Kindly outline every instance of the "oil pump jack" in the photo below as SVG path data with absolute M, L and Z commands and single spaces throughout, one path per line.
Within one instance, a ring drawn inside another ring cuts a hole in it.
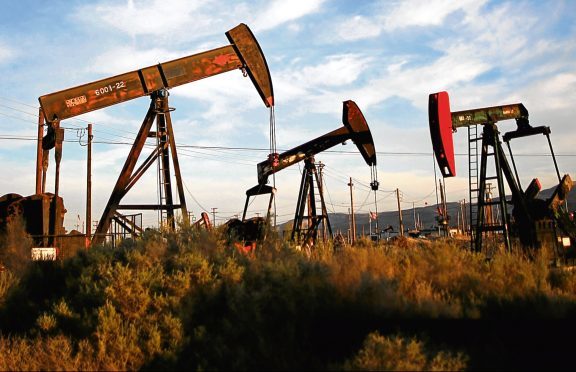
M 572 181 L 568 173 L 561 178 L 550 139 L 550 128 L 546 126 L 532 127 L 529 122 L 528 110 L 521 103 L 451 112 L 448 92 L 429 94 L 429 123 L 433 147 L 443 177 L 451 177 L 456 176 L 453 140 L 452 135 L 459 128 L 468 127 L 471 246 L 475 251 L 482 251 L 483 235 L 499 233 L 507 249 L 511 248 L 511 236 L 517 236 L 525 249 L 537 249 L 545 245 L 551 246 L 559 258 L 565 258 L 571 253 L 570 240 L 574 241 L 574 227 L 567 216 L 567 211 L 562 207 L 572 186 Z M 546 200 L 536 198 L 542 186 L 536 177 L 523 191 L 510 145 L 510 140 L 535 135 L 544 135 L 547 139 L 559 182 L 552 196 Z M 508 147 L 512 168 L 508 161 L 501 142 L 497 122 L 514 118 L 517 126 L 516 130 L 504 134 L 502 138 Z M 498 201 L 486 198 L 487 183 L 492 180 L 496 181 Z M 495 204 L 500 210 L 500 221 L 487 220 L 486 216 Z M 495 175 L 487 175 L 488 158 L 493 158 Z M 510 202 L 506 198 L 504 180 L 512 193 Z M 507 204 L 512 204 L 513 208 L 511 217 L 507 211 Z M 480 168 L 478 168 L 478 143 L 480 143 Z M 478 136 L 478 126 L 482 126 L 482 134 Z
M 93 244 L 102 243 L 113 219 L 133 235 L 138 235 L 141 228 L 130 223 L 118 210 L 124 209 L 151 210 L 160 210 L 171 227 L 174 228 L 174 210 L 180 209 L 185 220 L 188 216 L 170 113 L 173 109 L 168 106 L 168 89 L 225 72 L 239 69 L 251 79 L 265 105 L 272 109 L 274 103 L 272 82 L 266 61 L 258 43 L 248 26 L 241 24 L 225 33 L 231 44 L 222 47 L 144 68 L 42 96 L 39 98 L 41 109 L 41 121 L 46 120 L 48 129 L 46 137 L 42 138 L 42 129 L 39 129 L 39 141 L 42 140 L 44 147 L 39 147 L 37 159 L 37 194 L 43 194 L 46 175 L 48 152 L 51 148 L 56 148 L 55 200 L 58 200 L 59 175 L 63 130 L 59 125 L 62 120 L 129 100 L 150 95 L 151 103 L 136 138 L 100 220 L 92 240 Z M 136 183 L 156 159 L 159 163 L 160 204 L 148 205 L 120 205 L 121 200 Z M 155 138 L 156 147 L 135 171 L 136 164 L 148 138 Z M 172 195 L 172 185 L 170 173 L 170 155 L 172 160 L 180 204 L 175 204 Z M 50 233 L 58 235 L 60 227 L 55 223 Z M 156 121 L 156 131 L 152 131 L 152 125 Z
M 270 194 L 267 217 L 265 221 L 269 222 L 273 200 L 276 190 L 267 184 L 269 176 L 278 172 L 303 160 L 304 166 L 291 236 L 292 240 L 299 242 L 316 241 L 319 227 L 324 223 L 331 238 L 332 233 L 323 194 L 322 182 L 319 178 L 314 157 L 316 154 L 352 139 L 365 161 L 371 167 L 372 175 L 371 188 L 376 191 L 379 185 L 376 172 L 376 155 L 374 143 L 370 130 L 363 114 L 354 101 L 348 100 L 343 103 L 343 113 L 342 118 L 343 126 L 308 142 L 279 154 L 273 154 L 266 160 L 257 164 L 258 184 L 246 191 L 246 202 L 241 221 L 232 221 L 230 226 L 238 236 L 250 235 L 249 241 L 258 236 L 258 232 L 247 233 L 248 230 L 260 227 L 251 220 L 246 219 L 250 198 L 259 195 Z M 315 183 L 318 191 L 321 213 L 317 211 L 315 188 Z M 307 227 L 302 226 L 307 218 Z M 304 212 L 308 206 L 308 215 Z

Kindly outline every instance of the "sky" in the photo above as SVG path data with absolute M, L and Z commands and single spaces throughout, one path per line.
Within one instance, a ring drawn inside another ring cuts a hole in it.
M 352 142 L 317 155 L 315 161 L 324 163 L 325 196 L 329 212 L 347 213 L 350 203 L 349 177 L 354 181 L 355 212 L 396 210 L 395 190 L 399 188 L 403 210 L 437 203 L 434 164 L 427 117 L 428 94 L 449 91 L 452 111 L 521 102 L 529 109 L 531 125 L 549 125 L 560 172 L 575 177 L 576 55 L 576 1 L 405 0 L 401 1 L 275 0 L 261 1 L 183 0 L 163 1 L 4 1 L 0 19 L 0 196 L 15 192 L 24 196 L 34 194 L 38 97 L 43 95 L 229 44 L 224 33 L 241 23 L 247 24 L 260 44 L 272 76 L 275 98 L 276 146 L 282 152 L 342 126 L 342 101 L 353 100 L 360 107 L 372 132 L 377 152 L 377 167 L 380 190 L 375 194 L 369 189 L 370 171 Z M 172 119 L 189 210 L 196 216 L 215 207 L 217 225 L 243 212 L 246 190 L 257 184 L 256 164 L 266 159 L 269 150 L 270 114 L 249 79 L 239 71 L 232 71 L 169 90 Z M 65 135 L 59 194 L 65 199 L 67 229 L 83 230 L 86 200 L 86 126 L 93 122 L 94 134 L 92 174 L 92 224 L 100 217 L 150 103 L 147 96 L 62 121 Z M 537 136 L 512 142 L 522 186 L 537 176 L 545 189 L 558 182 L 545 138 Z M 293 219 L 302 168 L 301 163 L 281 171 L 275 176 L 277 222 Z M 444 180 L 448 202 L 468 199 L 467 130 L 462 128 L 454 134 L 457 176 Z M 158 203 L 156 171 L 153 166 L 123 200 L 121 204 Z M 259 197 L 249 206 L 248 217 L 264 213 L 267 198 Z M 157 213 L 143 213 L 143 226 L 157 226 Z M 54 192 L 54 162 L 52 154 L 46 191 Z M 502 133 L 516 129 L 513 121 L 498 123 Z

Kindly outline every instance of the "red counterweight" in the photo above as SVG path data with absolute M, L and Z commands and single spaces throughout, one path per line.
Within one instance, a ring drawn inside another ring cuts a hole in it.
M 449 99 L 448 93 L 444 91 L 429 95 L 429 124 L 433 148 L 436 158 L 443 176 L 446 177 L 452 177 L 456 176 L 453 138 L 453 130 Z

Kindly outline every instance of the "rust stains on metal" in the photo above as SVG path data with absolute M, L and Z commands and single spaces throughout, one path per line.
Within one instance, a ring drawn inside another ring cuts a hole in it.
M 45 95 L 39 98 L 40 103 L 47 121 L 62 120 L 129 100 L 147 95 L 158 90 L 171 88 L 218 74 L 237 69 L 241 69 L 247 73 L 267 107 L 274 105 L 272 83 L 269 70 L 266 61 L 258 43 L 249 28 L 245 24 L 241 24 L 226 33 L 228 39 L 233 44 L 137 70 Z
M 165 205 L 138 205 L 139 208 L 151 208 L 167 211 L 167 218 L 174 228 L 174 209 L 181 208 L 183 216 L 188 216 L 183 192 L 175 143 L 173 136 L 167 98 L 167 90 L 171 88 L 232 70 L 238 69 L 249 76 L 266 106 L 270 107 L 274 105 L 272 82 L 266 61 L 259 45 L 249 28 L 243 23 L 225 33 L 232 44 L 222 47 L 107 78 L 39 97 L 41 108 L 50 128 L 56 128 L 61 120 L 137 98 L 148 95 L 152 98 L 152 102 L 108 202 L 92 241 L 97 243 L 103 240 L 118 209 L 127 209 L 126 205 L 120 205 L 120 201 L 150 166 L 155 159 L 161 158 Z M 157 134 L 160 144 L 135 171 L 135 166 L 147 139 L 153 134 L 151 127 L 155 120 L 157 124 Z M 174 164 L 180 201 L 179 205 L 173 204 L 172 197 L 169 158 L 171 154 Z M 45 141 L 47 146 L 52 147 L 51 141 Z
M 245 24 L 241 24 L 226 33 L 226 35 L 236 51 L 244 66 L 248 75 L 252 81 L 260 95 L 266 106 L 269 107 L 274 105 L 274 98 L 272 82 L 269 69 L 263 53 L 256 39 L 250 29 Z
M 376 166 L 376 153 L 373 139 L 366 120 L 362 112 L 354 101 L 349 100 L 344 102 L 343 115 L 343 124 L 347 127 L 351 134 L 351 138 L 357 146 L 367 165 L 372 166 Z

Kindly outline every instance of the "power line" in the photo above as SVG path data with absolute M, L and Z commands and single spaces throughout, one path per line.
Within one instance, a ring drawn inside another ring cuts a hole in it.
M 264 148 L 246 147 L 213 146 L 207 146 L 184 144 L 177 144 L 177 148 L 189 148 L 211 150 L 246 151 L 251 151 L 266 152 L 270 150 Z M 417 152 L 375 152 L 379 155 L 403 155 L 426 156 L 430 157 L 433 153 Z M 546 153 L 521 153 L 513 155 L 516 157 L 552 157 L 552 154 Z M 133 142 L 111 141 L 99 141 L 95 140 L 93 143 L 107 144 L 112 145 L 133 145 Z M 329 153 L 342 155 L 357 154 L 356 152 L 342 151 L 332 151 L 328 150 L 324 153 Z M 30 138 L 18 138 L 8 135 L 0 135 L 0 139 L 30 140 Z M 37 123 L 21 118 L 13 116 L 0 112 L 0 115 L 2 115 L 31 123 L 37 125 Z M 555 157 L 576 157 L 576 154 L 569 154 L 555 153 Z M 126 139 L 132 140 L 132 138 L 121 136 L 108 132 L 109 134 Z M 455 153 L 455 156 L 468 156 L 468 153 Z M 279 151 L 288 151 L 283 149 L 279 149 Z M 80 128 L 68 128 L 75 130 Z M 366 184 L 362 186 L 371 187 Z
M 176 147 L 187 148 L 207 149 L 218 150 L 247 151 L 270 152 L 269 148 L 243 147 L 211 146 L 203 146 L 195 145 L 181 144 Z M 376 151 L 376 155 L 387 156 L 431 156 L 432 152 L 385 151 Z M 97 128 L 97 126 L 105 126 L 111 128 L 111 126 L 105 123 L 97 123 L 75 117 L 67 120 L 96 124 L 95 132 L 99 131 L 113 135 L 122 138 L 131 140 L 132 138 L 119 135 L 113 132 L 108 132 Z M 357 155 L 358 151 L 329 150 L 325 150 L 324 153 L 328 153 L 344 155 Z M 522 154 L 520 153 L 513 156 L 528 157 L 551 157 L 553 154 L 545 153 L 534 153 Z M 8 101 L 38 110 L 38 106 L 31 105 L 20 101 L 1 96 L 0 99 Z M 29 112 L 0 103 L 0 107 L 6 108 L 32 116 L 37 117 L 37 113 Z M 37 125 L 37 122 L 14 116 L 0 112 L 0 115 L 28 122 Z M 119 131 L 129 134 L 136 135 L 136 132 L 114 127 L 114 131 Z M 558 157 L 576 157 L 576 154 L 554 154 Z M 468 156 L 468 153 L 455 153 L 454 156 Z M 277 149 L 277 151 L 286 151 L 289 149 Z M 119 142 L 118 144 L 126 144 Z M 117 143 L 107 143 L 110 144 L 115 144 Z

